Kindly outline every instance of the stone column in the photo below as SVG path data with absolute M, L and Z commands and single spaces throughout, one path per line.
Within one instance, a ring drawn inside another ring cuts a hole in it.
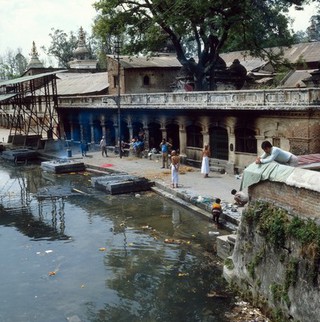
M 118 143 L 119 139 L 119 129 L 118 122 L 114 122 L 115 136 L 115 146 L 118 146 L 119 142 Z
M 143 127 L 144 133 L 144 148 L 145 150 L 149 150 L 149 128 L 146 126 Z
M 94 125 L 91 121 L 90 126 L 90 131 L 91 139 L 90 137 L 91 141 L 91 144 L 94 144 L 95 143 L 94 134 Z
M 162 133 L 162 138 L 165 138 L 167 141 L 167 131 L 165 127 L 161 127 L 160 129 Z
M 70 140 L 73 141 L 74 139 L 74 129 L 73 124 L 74 123 L 70 122 Z
M 128 124 L 129 136 L 129 140 L 130 142 L 128 143 L 131 143 L 133 138 L 133 129 L 131 124 Z
M 261 148 L 261 145 L 263 141 L 267 140 L 264 136 L 258 135 L 254 136 L 256 137 L 257 143 L 257 156 L 259 156 L 264 152 Z M 272 140 L 269 139 L 270 142 L 273 143 Z
M 106 132 L 105 119 L 104 115 L 101 115 L 100 118 L 100 123 L 102 131 L 102 137 L 103 135 L 106 139 Z
M 84 138 L 83 123 L 80 123 L 80 140 L 81 142 Z
M 235 159 L 235 147 L 236 149 L 235 137 L 234 132 L 233 132 L 229 134 L 228 151 L 228 162 L 232 164 L 235 164 L 236 160 Z
M 210 135 L 209 137 L 209 133 L 206 129 L 206 131 L 202 131 L 201 133 L 203 137 L 203 147 L 206 143 L 207 144 L 209 145 Z
M 186 132 L 184 124 L 180 124 L 179 127 L 179 139 L 180 145 L 179 147 L 180 151 L 180 155 L 182 155 L 186 156 L 186 152 L 187 140 Z

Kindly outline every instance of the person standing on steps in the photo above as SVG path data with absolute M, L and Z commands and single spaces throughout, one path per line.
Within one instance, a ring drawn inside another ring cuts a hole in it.
M 102 156 L 104 156 L 104 154 L 107 158 L 107 150 L 106 141 L 104 136 L 103 135 L 100 141 L 100 145 Z
M 208 178 L 210 170 L 209 163 L 210 152 L 209 145 L 207 144 L 205 144 L 203 149 L 202 152 L 202 159 L 201 168 L 201 172 L 204 176 L 204 178 Z
M 160 148 L 162 155 L 162 168 L 168 168 L 168 158 L 169 148 L 172 145 L 163 138 L 162 142 L 160 144 Z

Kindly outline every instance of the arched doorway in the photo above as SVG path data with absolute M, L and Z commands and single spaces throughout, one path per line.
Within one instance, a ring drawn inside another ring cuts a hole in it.
M 179 151 L 180 147 L 179 132 L 179 125 L 177 124 L 175 124 L 171 123 L 173 124 L 169 124 L 166 126 L 167 138 L 168 142 L 172 144 L 172 149 L 175 150 Z
M 143 133 L 143 124 L 140 122 L 133 122 L 132 125 L 133 138 L 138 139 L 141 134 L 141 130 Z
M 152 122 L 148 124 L 149 134 L 149 147 L 150 149 L 155 148 L 158 150 L 159 150 L 159 146 L 162 140 L 162 133 L 160 129 L 160 124 Z
M 213 127 L 209 129 L 210 141 L 211 158 L 213 158 L 223 160 L 228 160 L 228 135 L 227 130 L 221 127 Z

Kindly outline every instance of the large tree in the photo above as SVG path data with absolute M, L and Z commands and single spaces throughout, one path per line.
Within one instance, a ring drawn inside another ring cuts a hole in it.
M 137 53 L 154 51 L 167 46 L 169 40 L 175 50 L 178 60 L 193 77 L 196 90 L 214 89 L 216 76 L 219 70 L 223 70 L 225 66 L 219 55 L 224 49 L 249 49 L 256 54 L 262 53 L 262 48 L 278 45 L 290 45 L 292 38 L 289 29 L 288 19 L 285 14 L 291 5 L 296 5 L 299 9 L 307 0 L 172 0 L 99 0 L 94 5 L 98 13 L 95 21 L 94 32 L 104 40 L 108 36 L 124 36 L 123 53 Z
M 52 33 L 48 34 L 52 41 L 48 49 L 44 46 L 41 47 L 47 55 L 51 55 L 57 59 L 59 67 L 68 68 L 68 63 L 72 60 L 73 56 L 73 52 L 77 47 L 78 42 L 78 38 L 74 34 L 73 32 L 70 32 L 69 35 L 62 30 L 58 29 L 51 28 Z
M 22 73 L 26 70 L 27 63 L 27 59 L 22 55 L 22 51 L 19 47 L 16 51 L 9 49 L 6 52 L 3 56 L 0 56 L 0 79 L 10 79 L 20 77 Z

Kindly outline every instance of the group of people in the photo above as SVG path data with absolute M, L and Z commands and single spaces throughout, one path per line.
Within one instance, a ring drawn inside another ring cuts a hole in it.
M 267 164 L 274 161 L 281 164 L 294 167 L 298 166 L 298 157 L 290 152 L 284 150 L 274 146 L 268 141 L 262 141 L 261 147 L 264 152 L 262 155 L 257 157 L 254 164 Z M 206 179 L 208 177 L 209 169 L 209 162 L 208 157 L 210 153 L 208 145 L 205 145 L 202 151 L 202 157 L 201 172 Z M 232 188 L 231 193 L 234 197 L 234 201 L 237 206 L 243 207 L 249 201 L 249 197 L 244 191 L 238 191 Z M 213 204 L 211 209 L 212 215 L 212 219 L 218 226 L 220 214 L 222 213 L 221 202 L 220 198 L 216 198 Z
M 180 158 L 176 150 L 172 150 L 170 154 L 170 149 L 172 148 L 172 144 L 168 142 L 167 142 L 165 138 L 163 138 L 159 146 L 162 156 L 162 169 L 167 168 L 171 168 L 171 182 L 172 188 L 178 188 L 179 172 L 180 162 Z M 169 163 L 169 156 L 170 158 L 170 166 Z
M 256 164 L 265 164 L 274 161 L 283 164 L 295 167 L 298 165 L 298 158 L 290 152 L 286 151 L 274 146 L 268 141 L 262 142 L 261 147 L 264 152 L 261 156 L 257 157 L 255 161 Z M 175 150 L 170 151 L 173 145 L 164 138 L 163 138 L 159 146 L 162 156 L 162 169 L 167 168 L 171 168 L 171 184 L 173 188 L 177 188 L 179 179 L 180 158 Z M 202 173 L 204 177 L 208 179 L 210 170 L 209 160 L 210 156 L 210 149 L 208 144 L 205 144 L 202 150 L 201 175 Z M 232 189 L 231 193 L 234 197 L 235 204 L 242 207 L 249 201 L 248 195 L 242 191 L 237 191 Z M 214 203 L 212 205 L 212 218 L 215 223 L 219 224 L 219 217 L 222 212 L 221 203 L 221 199 L 216 198 Z M 107 150 L 105 138 L 103 136 L 100 142 L 101 152 L 102 150 L 102 156 L 107 156 Z M 133 147 L 137 149 L 141 147 L 141 140 L 133 140 Z M 170 164 L 168 163 L 170 158 Z

